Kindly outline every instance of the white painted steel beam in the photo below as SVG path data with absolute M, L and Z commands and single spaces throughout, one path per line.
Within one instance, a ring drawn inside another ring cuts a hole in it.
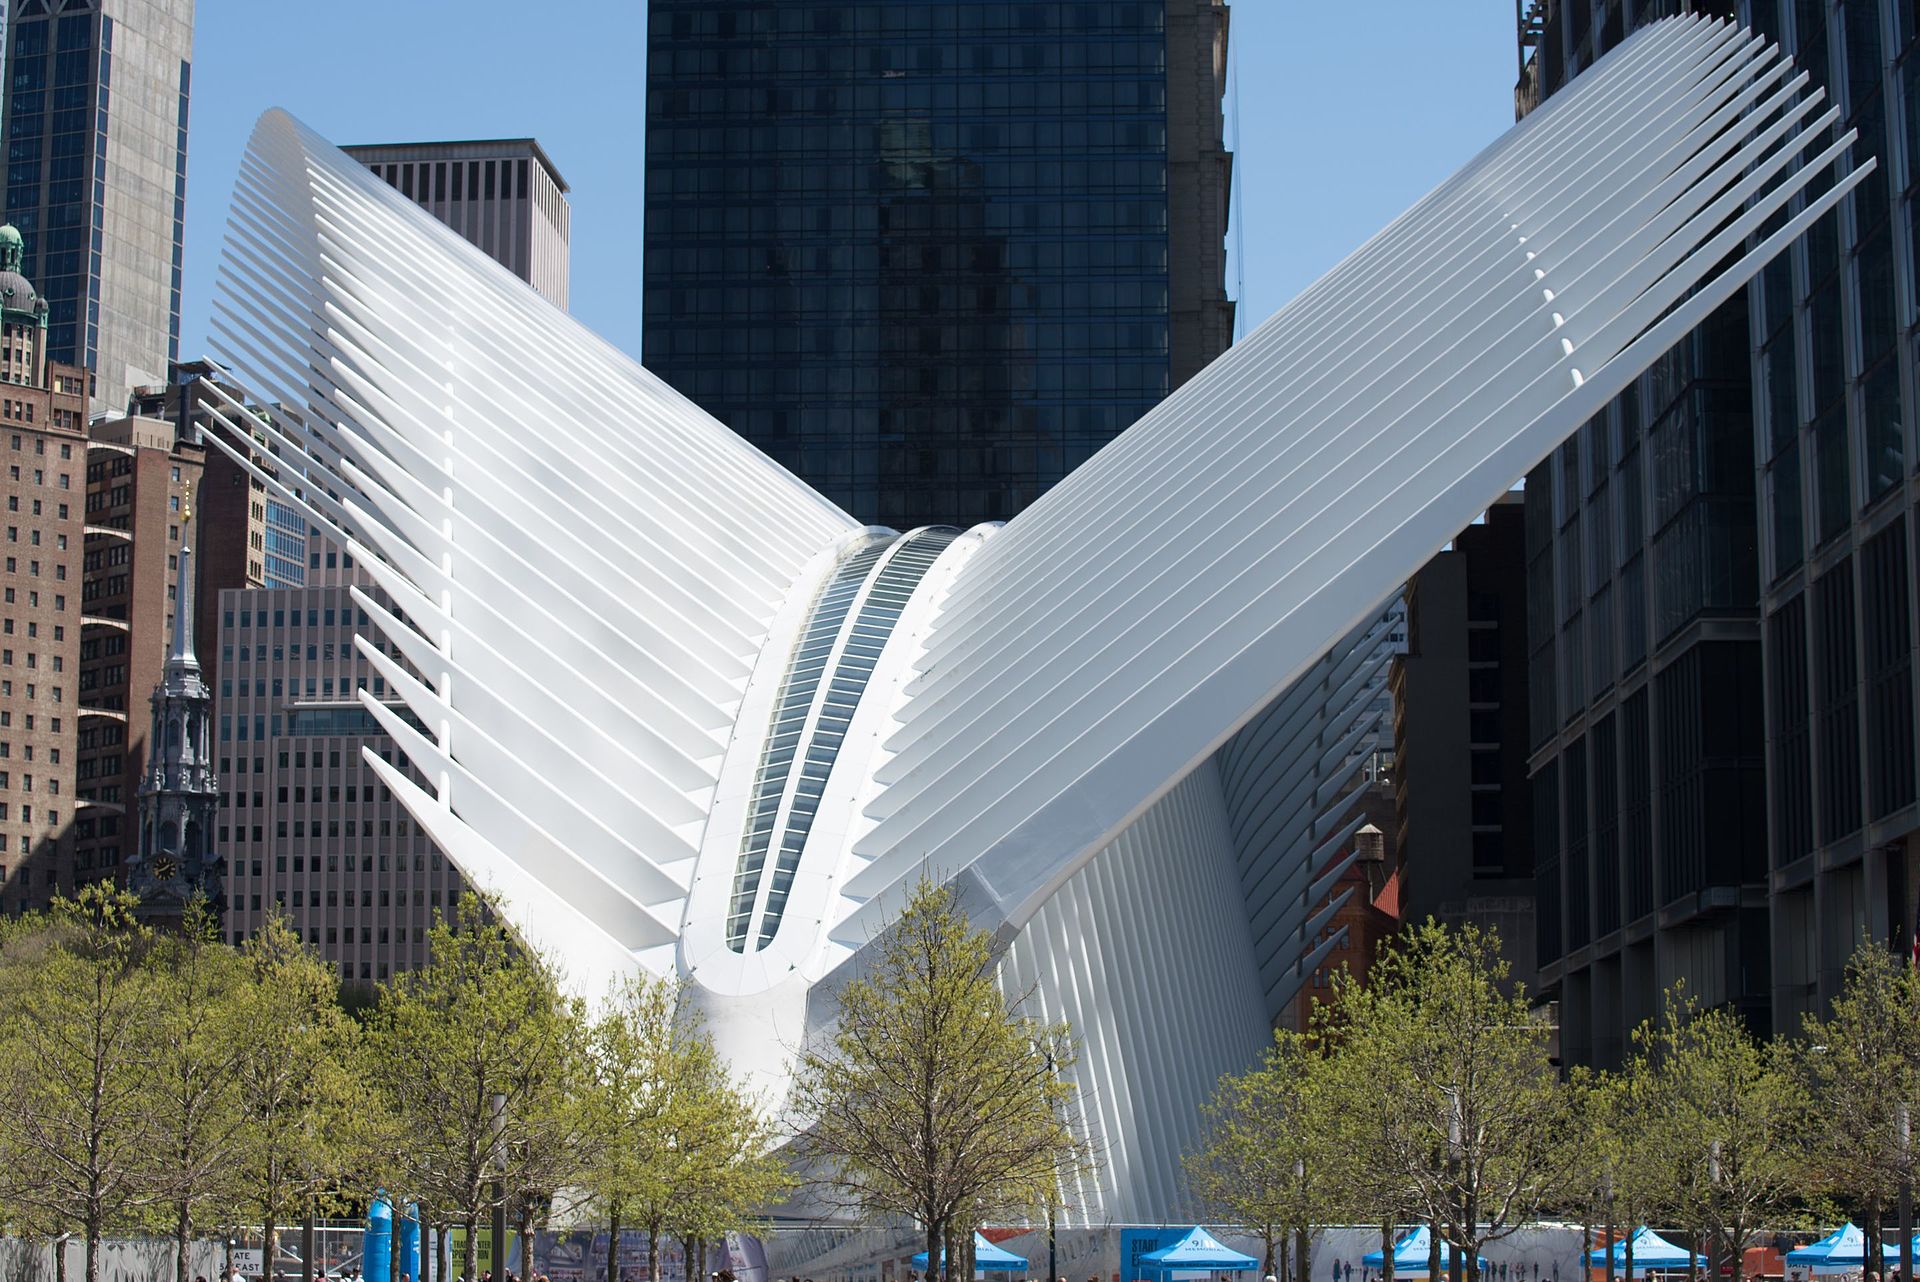
M 1347 784 L 1354 757 L 1376 736 L 1380 601 L 1859 181 L 1832 112 L 1770 45 L 1727 23 L 1684 17 L 1653 24 L 1623 43 L 1023 513 L 953 539 L 872 626 L 820 612 L 824 588 L 862 547 L 907 556 L 892 532 L 864 529 L 284 112 L 262 117 L 239 175 L 215 312 L 218 354 L 273 413 L 221 397 L 213 410 L 235 433 L 211 436 L 367 568 L 354 599 L 392 645 L 360 651 L 426 730 L 369 699 L 370 711 L 432 781 L 423 789 L 377 759 L 369 763 L 468 877 L 503 894 L 510 918 L 591 993 L 634 966 L 686 977 L 717 1031 L 779 1090 L 781 1038 L 820 1024 L 808 992 L 888 925 L 913 880 L 929 871 L 964 883 L 982 920 L 1014 940 L 1007 964 L 1100 1044 L 1088 1056 L 1122 1132 L 1143 1100 L 1198 1088 L 1121 1026 L 1183 1028 L 1179 984 L 1243 1012 L 1288 998 L 1330 942 L 1313 940 L 1344 898 L 1329 893 L 1359 821 Z M 1155 918 L 1127 896 L 1168 890 L 1184 849 L 1238 887 L 1234 938 L 1205 955 L 1246 972 L 1230 979 L 1136 965 L 1109 986 L 1077 946 Z M 774 734 L 781 693 L 797 669 L 848 657 L 866 684 L 839 704 L 817 689 L 797 730 L 814 755 L 797 767 Z M 751 863 L 752 799 L 777 795 L 776 830 L 800 816 L 798 861 Z M 1139 1205 L 1161 1195 L 1159 1165 L 1181 1136 L 1163 1128 L 1138 1135 Z M 725 930 L 735 897 L 751 903 L 745 932 Z

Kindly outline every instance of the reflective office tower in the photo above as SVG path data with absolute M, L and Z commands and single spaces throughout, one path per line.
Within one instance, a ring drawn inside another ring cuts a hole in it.
M 568 186 L 536 140 L 524 139 L 380 144 L 348 146 L 345 151 L 562 308 L 568 307 L 570 213 Z
M 954 0 L 890 6 L 653 0 L 649 13 L 645 365 L 857 517 L 900 528 L 1009 519 L 1228 347 L 1234 316 L 1223 286 L 1230 160 L 1222 140 L 1228 9 L 1216 0 L 1010 5 Z M 1360 790 L 1386 765 L 1386 657 L 1404 642 L 1396 597 L 1387 625 L 1367 631 L 1378 656 L 1337 655 L 1369 674 L 1364 688 L 1339 688 L 1340 704 L 1289 709 L 1345 744 L 1345 757 L 1315 761 L 1317 806 L 1300 813 L 1293 780 L 1247 772 L 1246 754 L 1221 759 L 1243 816 L 1242 865 L 1265 868 L 1279 831 L 1347 867 Z M 1277 955 L 1307 921 L 1302 901 L 1338 878 L 1280 887 L 1251 872 L 1247 894 L 1266 948 Z M 1273 1016 L 1281 1017 L 1302 974 L 1267 975 Z
M 1561 1008 L 1563 1048 L 1571 1058 L 1616 1062 L 1632 1024 L 1656 1012 L 1661 988 L 1682 977 L 1702 1000 L 1741 1008 L 1760 1030 L 1789 1030 L 1837 990 L 1842 963 L 1866 932 L 1904 949 L 1915 917 L 1915 778 L 1913 480 L 1915 146 L 1915 8 L 1888 0 L 1742 0 L 1737 15 L 1788 49 L 1861 134 L 1856 156 L 1880 163 L 1854 195 L 1528 479 L 1527 530 L 1533 768 L 1542 976 Z M 1522 112 L 1641 23 L 1675 4 L 1536 4 L 1523 28 Z
M 463 885 L 456 872 L 362 756 L 367 753 L 416 782 L 424 782 L 360 698 L 364 694 L 411 722 L 389 682 L 354 646 L 355 635 L 377 636 L 352 594 L 358 589 L 383 606 L 390 600 L 345 553 L 316 536 L 311 540 L 305 588 L 222 592 L 218 631 L 221 669 L 217 693 L 215 744 L 222 795 L 214 839 L 226 862 L 227 936 L 237 944 L 278 912 L 349 982 L 374 982 L 422 964 L 432 914 L 455 906 Z M 380 638 L 377 653 L 398 655 Z
M 119 413 L 134 386 L 163 382 L 178 347 L 193 14 L 193 0 L 10 0 L 3 131 L 8 150 L 5 215 L 28 239 L 25 273 L 39 282 L 50 305 L 49 341 L 53 360 L 85 366 L 95 373 L 94 408 Z
M 1006 5 L 969 0 L 779 5 L 757 0 L 652 0 L 648 14 L 644 365 L 857 517 L 901 528 L 1010 518 L 1229 345 L 1233 311 L 1223 286 L 1229 160 L 1221 139 L 1227 8 L 1220 0 Z

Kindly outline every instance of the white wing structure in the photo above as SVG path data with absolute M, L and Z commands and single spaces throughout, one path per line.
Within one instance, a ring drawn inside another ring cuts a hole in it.
M 258 447 L 246 462 L 359 559 L 387 602 L 357 594 L 390 645 L 360 647 L 394 696 L 362 698 L 429 784 L 367 759 L 446 853 L 590 994 L 636 966 L 685 978 L 727 1051 L 777 1100 L 793 1049 L 832 1020 L 831 977 L 852 973 L 920 875 L 952 879 L 975 917 L 1005 939 L 1004 982 L 1081 1032 L 1080 1086 L 1108 1161 L 1079 1202 L 1089 1216 L 1161 1220 L 1175 1211 L 1180 1153 L 1215 1078 L 1250 1061 L 1311 966 L 1356 824 L 1347 780 L 1376 735 L 1384 600 L 1448 540 L 1850 189 L 1846 135 L 1778 52 L 1734 25 L 1688 17 L 1652 25 L 1610 54 L 1004 528 L 891 530 L 860 526 L 283 112 L 261 118 L 236 189 L 216 314 L 217 354 L 258 398 L 283 408 L 266 424 L 223 410 Z

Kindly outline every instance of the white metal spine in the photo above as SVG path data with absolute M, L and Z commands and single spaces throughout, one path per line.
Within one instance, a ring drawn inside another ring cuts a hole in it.
M 1497 496 L 1850 189 L 1864 171 L 1841 178 L 1745 257 L 1736 252 L 1807 183 L 1845 154 L 1853 135 L 1826 144 L 1833 120 L 1774 50 L 1727 23 L 1686 18 L 1654 24 L 1628 41 L 1419 206 L 1183 388 L 986 543 L 944 602 L 880 783 L 879 818 L 863 849 L 904 872 L 931 850 L 980 852 L 975 874 L 998 891 L 1009 921 L 1022 921 L 1089 855 L 1213 750 Z M 893 910 L 899 882 L 853 911 L 841 931 L 856 935 Z
M 509 892 L 524 929 L 596 972 L 624 956 L 666 967 L 720 759 L 748 673 L 772 619 L 808 559 L 855 523 L 285 113 L 269 112 L 258 124 L 239 180 L 216 308 L 217 353 L 250 388 L 292 411 L 270 425 L 223 413 L 261 439 L 310 520 L 358 553 L 398 612 L 362 600 L 419 678 L 371 647 L 366 653 L 429 730 L 421 736 L 373 706 L 436 786 L 426 793 L 381 763 L 370 763 L 470 875 Z
M 1319 903 L 1350 827 L 1339 770 L 1373 730 L 1356 704 L 1377 672 L 1357 644 L 1380 600 L 1851 188 L 1857 168 L 1766 228 L 1852 141 L 1776 51 L 1727 23 L 1685 17 L 1652 25 L 1617 48 L 1008 526 L 960 539 L 913 598 L 849 721 L 773 946 L 733 965 L 706 904 L 725 905 L 722 865 L 731 870 L 743 791 L 720 780 L 723 759 L 756 757 L 778 655 L 832 548 L 862 528 L 283 112 L 262 117 L 241 170 L 216 305 L 217 354 L 278 412 L 263 421 L 232 401 L 218 410 L 254 448 L 234 452 L 365 563 L 388 601 L 357 597 L 391 645 L 362 651 L 426 730 L 369 696 L 362 700 L 432 783 L 424 789 L 376 758 L 369 764 L 471 879 L 505 893 L 514 921 L 591 992 L 633 965 L 698 972 L 741 1038 L 766 1037 L 755 1011 L 804 1012 L 806 988 L 880 932 L 915 872 L 933 867 L 982 889 L 987 924 L 1017 932 L 1009 974 L 1072 945 L 1070 909 L 1119 945 L 1042 983 L 1100 1048 L 1088 1070 L 1188 1093 L 1198 1067 L 1154 1060 L 1153 1040 L 1206 1031 L 1143 959 L 1183 976 L 1190 961 L 1162 955 L 1160 903 L 1235 926 L 1192 943 L 1215 961 L 1223 1047 L 1245 1013 L 1297 981 L 1328 910 Z M 1178 1136 L 1148 1130 L 1139 1171 L 1166 1164 Z M 1245 872 L 1237 876 L 1218 762 L 1227 765 Z M 1175 847 L 1220 876 L 1166 877 Z M 1213 755 L 1256 716 L 1261 723 L 1222 758 Z M 1106 1099 L 1151 1099 L 1123 1082 Z
M 1278 1019 L 1311 971 L 1301 971 L 1298 961 L 1310 952 L 1319 928 L 1308 921 L 1351 860 L 1351 838 L 1364 821 L 1356 809 L 1364 794 L 1355 784 L 1364 763 L 1358 759 L 1378 745 L 1383 728 L 1373 703 L 1392 653 L 1385 637 L 1395 615 L 1388 611 L 1354 629 L 1216 753 L 1235 844 L 1240 882 L 1269 1016 Z M 1335 910 L 1346 901 L 1343 895 L 1327 906 Z
M 1224 1073 L 1243 1071 L 1257 1060 L 1270 1035 L 1244 912 L 1239 909 L 1235 856 L 1217 770 L 1210 762 L 1196 770 L 1069 879 L 1013 940 L 1002 963 L 1002 989 L 1012 995 L 1032 994 L 1023 1010 L 1046 1019 L 1067 1019 L 1080 1039 L 1080 1060 L 1069 1073 L 1088 1138 L 1101 1159 L 1099 1173 L 1068 1192 L 1067 1222 L 1160 1222 L 1172 1208 L 1187 1206 L 1181 1157 L 1196 1147 L 1203 1106 Z

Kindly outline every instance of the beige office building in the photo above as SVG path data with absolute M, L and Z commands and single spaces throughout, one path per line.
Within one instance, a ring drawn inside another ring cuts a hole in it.
M 567 184 L 537 141 L 529 139 L 360 145 L 343 150 L 529 284 L 544 297 L 563 309 L 568 308 L 570 209 Z
M 426 934 L 435 910 L 455 905 L 463 887 L 458 874 L 362 760 L 362 747 L 411 771 L 358 698 L 362 689 L 410 717 L 353 643 L 356 633 L 367 634 L 379 648 L 387 645 L 352 599 L 350 586 L 358 585 L 380 601 L 384 596 L 345 553 L 311 539 L 307 587 L 221 593 L 214 733 L 217 775 L 223 791 L 214 842 L 227 859 L 225 931 L 238 944 L 274 911 L 284 912 L 302 937 L 338 969 L 343 982 L 372 983 L 424 963 Z

